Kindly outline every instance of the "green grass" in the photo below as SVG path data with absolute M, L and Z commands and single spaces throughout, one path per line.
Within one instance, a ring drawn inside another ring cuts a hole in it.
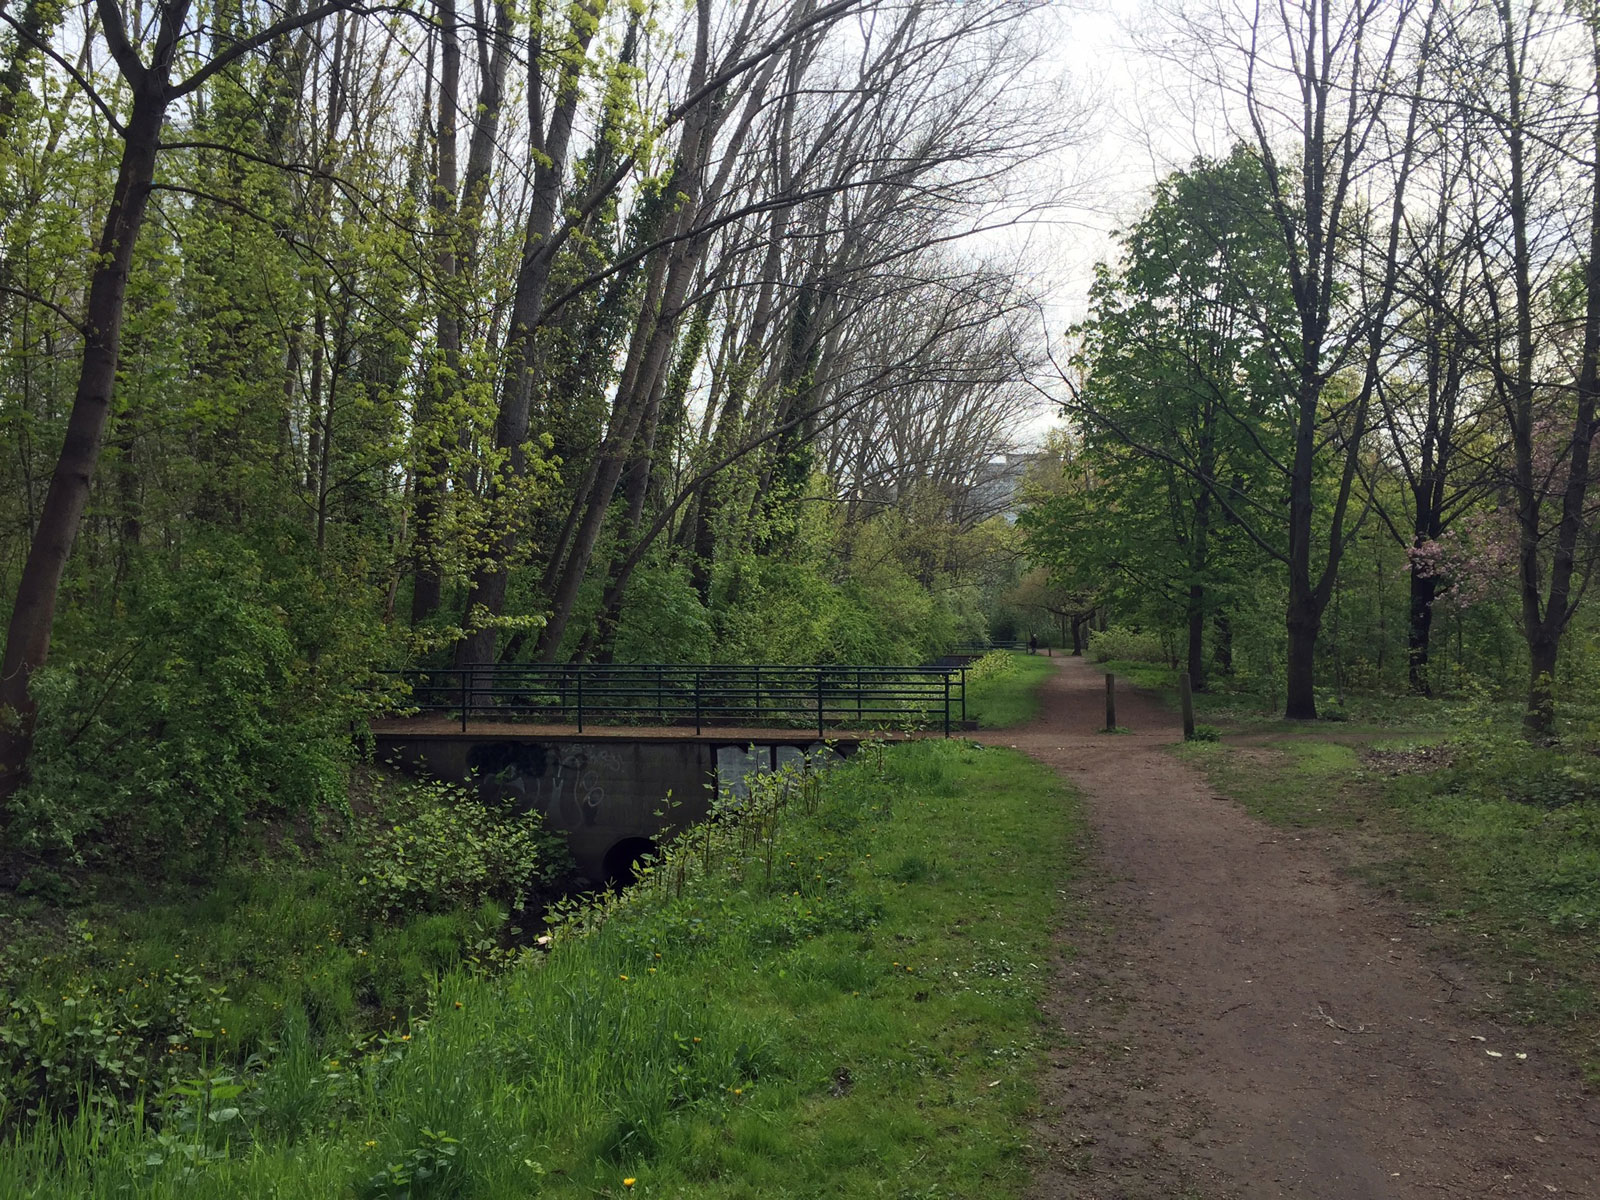
M 1318 708 L 1327 729 L 1358 733 L 1402 734 L 1435 732 L 1467 711 L 1476 701 L 1461 697 L 1426 698 L 1409 694 L 1349 691 L 1341 698 L 1328 689 L 1318 689 Z M 1306 723 L 1282 719 L 1282 692 L 1269 695 L 1231 688 L 1226 679 L 1213 679 L 1210 691 L 1193 693 L 1196 718 L 1240 732 L 1303 732 Z M 1176 709 L 1178 669 L 1161 664 L 1137 660 L 1111 659 L 1096 662 L 1097 669 L 1114 674 L 1134 686 L 1160 693 L 1166 702 Z M 1504 719 L 1514 726 L 1520 719 L 1520 709 L 1509 699 L 1500 706 Z
M 548 867 L 544 887 L 561 887 L 569 860 L 564 847 L 524 821 L 488 819 L 474 801 L 468 825 L 428 823 L 426 831 L 478 829 L 478 837 L 428 837 L 390 819 L 423 811 L 449 815 L 462 806 L 435 807 L 455 792 L 382 776 L 369 779 L 371 818 L 352 820 L 329 814 L 320 835 L 282 825 L 257 829 L 249 852 L 213 869 L 209 882 L 90 873 L 58 879 L 62 897 L 53 902 L 31 893 L 0 912 L 0 1140 L 44 1114 L 67 1115 L 89 1106 L 114 1123 L 141 1095 L 152 1112 L 182 1105 L 171 1089 L 220 1072 L 251 1071 L 282 1056 L 287 1043 L 335 1055 L 369 1036 L 404 1036 L 414 1013 L 426 1011 L 439 974 L 470 961 L 491 967 L 507 959 L 509 891 L 501 882 L 533 862 Z M 506 845 L 504 825 L 526 835 L 522 860 L 496 860 L 497 876 L 463 874 L 478 861 L 469 850 Z M 386 914 L 398 869 L 427 884 L 420 901 Z
M 1034 655 L 1011 651 L 991 654 L 979 662 L 1001 661 L 1001 654 L 1010 662 L 1004 670 L 983 670 L 970 672 L 967 687 L 967 717 L 977 721 L 981 728 L 1007 728 L 1027 723 L 1039 714 L 1039 686 L 1054 668 L 1054 661 L 1042 652 Z
M 1600 807 L 1592 797 L 1547 806 L 1516 795 L 1537 795 L 1540 782 L 1568 785 L 1574 772 L 1590 771 L 1588 756 L 1532 749 L 1507 741 L 1499 751 L 1431 750 L 1427 761 L 1408 753 L 1441 742 L 1437 730 L 1432 737 L 1408 737 L 1378 744 L 1374 753 L 1317 740 L 1282 742 L 1267 749 L 1191 744 L 1179 752 L 1207 771 L 1213 785 L 1262 818 L 1289 829 L 1329 828 L 1357 835 L 1345 843 L 1352 873 L 1409 908 L 1415 925 L 1430 927 L 1446 952 L 1475 961 L 1496 985 L 1473 1000 L 1501 1019 L 1546 1026 L 1557 1032 L 1591 1076 L 1600 1077 L 1600 961 L 1595 952 L 1600 929 Z
M 449 972 L 436 984 L 432 1019 L 345 1056 L 315 1052 L 291 1021 L 271 1066 L 220 1086 L 198 1082 L 191 1104 L 160 1131 L 79 1123 L 44 1127 L 0 1151 L 0 1196 L 365 1197 L 690 1196 L 1003 1196 L 1020 1194 L 1028 1176 L 1027 1124 L 1059 884 L 1075 870 L 1076 808 L 1053 773 L 1014 753 L 950 741 L 871 749 L 824 777 L 819 803 L 785 808 L 782 824 L 714 824 L 706 870 L 699 833 L 657 875 L 585 919 L 593 929 L 493 980 Z
M 359 1008 L 387 1023 L 404 1020 L 408 1006 L 425 999 L 429 979 L 460 960 L 465 947 L 498 931 L 506 913 L 497 906 L 417 916 L 395 924 L 366 920 L 351 912 L 349 880 L 339 866 L 325 862 L 306 870 L 282 863 L 226 868 L 212 888 L 134 901 L 119 910 L 116 899 L 103 899 L 71 911 L 82 942 L 69 937 L 13 975 L 13 986 L 30 993 L 64 987 L 71 981 L 91 978 L 111 989 L 138 987 L 170 970 L 191 973 L 226 992 L 228 1001 L 216 1006 L 217 1024 L 230 1031 L 223 1040 L 246 1056 L 274 1037 L 286 1006 L 308 1012 L 314 1034 L 341 1035 L 357 1026 Z

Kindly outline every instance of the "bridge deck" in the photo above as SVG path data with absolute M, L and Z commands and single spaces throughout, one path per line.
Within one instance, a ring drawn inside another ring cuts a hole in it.
M 413 717 L 374 719 L 370 724 L 377 738 L 574 742 L 621 741 L 638 742 L 686 742 L 717 745 L 755 743 L 814 743 L 820 740 L 856 744 L 865 741 L 903 741 L 944 736 L 942 730 L 898 731 L 829 727 L 824 738 L 819 738 L 814 727 L 705 726 L 698 733 L 693 726 L 587 725 L 581 733 L 574 726 L 488 719 L 462 721 L 441 715 L 424 715 Z

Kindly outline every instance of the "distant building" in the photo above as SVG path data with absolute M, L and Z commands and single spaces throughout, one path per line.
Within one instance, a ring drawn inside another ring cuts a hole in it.
M 1002 515 L 1008 522 L 1014 522 L 1019 508 L 1018 499 L 1022 483 L 1030 467 L 1047 456 L 1041 451 L 1009 452 L 991 459 L 975 470 L 972 484 L 968 490 L 966 506 L 975 518 L 981 520 L 996 515 Z

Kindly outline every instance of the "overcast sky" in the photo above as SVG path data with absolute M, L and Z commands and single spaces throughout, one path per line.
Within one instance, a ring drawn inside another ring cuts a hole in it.
M 1136 218 L 1147 204 L 1152 186 L 1167 173 L 1190 162 L 1197 153 L 1223 153 L 1231 139 L 1217 114 L 1215 94 L 1195 93 L 1185 72 L 1139 49 L 1162 25 L 1152 0 L 1061 0 L 1048 19 L 1056 34 L 1046 62 L 1094 104 L 1085 122 L 1083 142 L 1054 163 L 1040 164 L 1040 190 L 1068 181 L 1073 199 L 1043 222 L 1015 235 L 1048 293 L 1053 348 L 1060 351 L 1063 331 L 1086 314 L 1087 291 L 1095 263 L 1113 256 L 1112 232 Z M 1045 405 L 1029 431 L 1035 440 L 1056 422 L 1053 408 Z

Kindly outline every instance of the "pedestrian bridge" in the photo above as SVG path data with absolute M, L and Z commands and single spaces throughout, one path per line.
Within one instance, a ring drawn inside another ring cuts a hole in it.
M 662 835 L 704 818 L 719 790 L 738 794 L 748 776 L 812 756 L 849 755 L 862 741 L 948 735 L 966 723 L 965 669 L 959 665 L 932 667 L 578 665 L 563 667 L 504 665 L 395 673 L 395 714 L 372 722 L 379 760 L 413 773 L 475 785 L 485 802 L 541 812 L 550 826 L 565 833 L 581 872 L 596 884 L 629 877 L 631 866 Z

